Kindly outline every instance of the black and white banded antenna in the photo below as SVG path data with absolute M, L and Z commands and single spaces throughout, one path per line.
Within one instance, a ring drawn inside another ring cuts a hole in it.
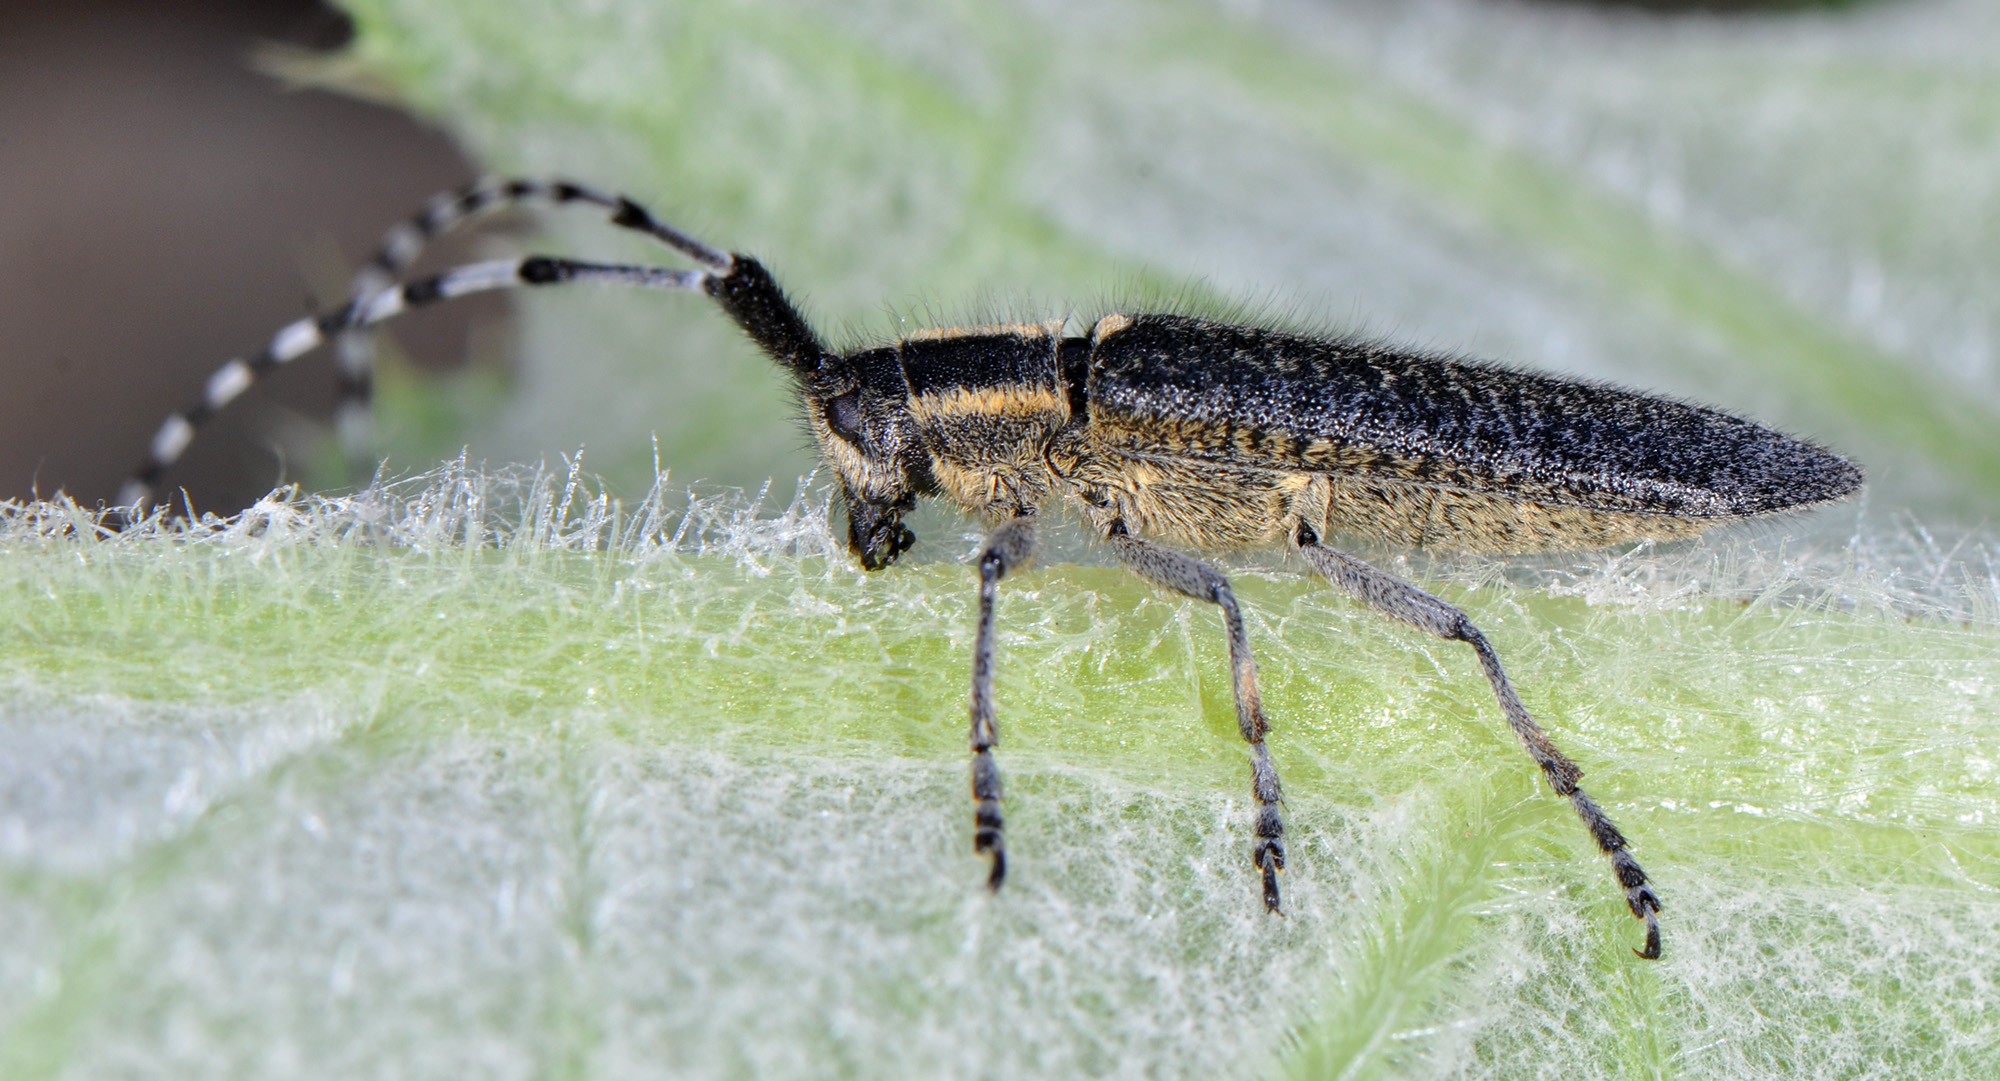
M 120 488 L 113 505 L 135 515 L 145 511 L 166 471 L 182 456 L 203 424 L 246 391 L 257 379 L 332 340 L 339 344 L 341 398 L 337 423 L 343 449 L 351 464 L 372 455 L 371 405 L 374 351 L 370 328 L 414 308 L 475 293 L 516 287 L 586 282 L 706 293 L 709 282 L 729 275 L 738 262 L 732 254 L 704 244 L 659 221 L 631 199 L 562 181 L 488 180 L 433 198 L 421 212 L 386 232 L 374 258 L 354 278 L 352 300 L 336 311 L 295 321 L 280 329 L 256 355 L 231 359 L 210 375 L 198 402 L 167 417 L 153 437 L 146 456 Z M 646 235 L 701 265 L 692 270 L 637 265 L 594 263 L 539 255 L 467 264 L 410 283 L 396 280 L 428 243 L 459 224 L 490 210 L 538 202 L 595 206 L 608 211 L 610 224 Z

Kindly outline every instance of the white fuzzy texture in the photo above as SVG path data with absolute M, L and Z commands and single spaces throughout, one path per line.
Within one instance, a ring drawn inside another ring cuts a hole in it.
M 94 515 L 65 502 L 1 505 L 0 850 L 0 1067 L 70 1076 L 891 1077 L 1437 1075 L 1984 1076 L 2000 1050 L 2000 706 L 1992 567 L 1977 538 L 1930 558 L 1916 532 L 1809 553 L 1752 536 L 1558 561 L 1402 566 L 1469 608 L 1655 876 L 1666 904 L 1667 960 L 1647 965 L 1603 864 L 1504 733 L 1469 657 L 1386 626 L 1286 567 L 1231 564 L 1261 656 L 1291 825 L 1286 919 L 1264 915 L 1247 862 L 1246 794 L 1213 611 L 1136 588 L 1113 568 L 1056 564 L 1008 580 L 1001 608 L 1000 716 L 1014 877 L 994 898 L 970 849 L 962 704 L 973 578 L 948 561 L 859 573 L 829 523 L 826 493 L 806 487 L 774 516 L 740 494 L 693 497 L 665 482 L 632 504 L 599 492 L 578 469 L 485 472 L 464 466 L 342 498 L 275 494 L 239 516 L 98 532 Z M 966 547 L 942 521 L 919 522 L 934 559 Z

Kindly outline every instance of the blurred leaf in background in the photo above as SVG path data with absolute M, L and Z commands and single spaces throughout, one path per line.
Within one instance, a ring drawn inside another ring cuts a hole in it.
M 1988 49 L 1995 15 L 1983 4 L 1886 5 L 1831 15 L 1671 18 L 1569 5 L 1263 3 L 1238 10 L 1189 4 L 770 4 L 542 6 L 355 3 L 362 34 L 353 62 L 456 131 L 494 172 L 574 176 L 627 189 L 668 219 L 764 259 L 827 326 L 870 339 L 991 309 L 1087 317 L 1111 304 L 1208 300 L 1520 364 L 1622 381 L 1729 406 L 1842 446 L 1899 493 L 1895 503 L 1980 522 L 2000 504 L 2000 315 L 1987 300 L 2000 285 L 2000 97 Z M 796 438 L 780 424 L 779 381 L 700 305 L 654 297 L 533 297 L 522 347 L 520 393 L 488 435 L 499 460 L 529 459 L 588 439 L 601 467 L 643 488 L 656 431 L 667 463 L 736 484 L 797 470 Z M 574 247 L 656 256 L 590 220 L 559 225 Z

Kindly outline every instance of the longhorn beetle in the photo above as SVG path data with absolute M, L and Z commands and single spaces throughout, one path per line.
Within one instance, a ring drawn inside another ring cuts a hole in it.
M 1660 957 L 1659 901 L 1620 831 L 1578 784 L 1582 771 L 1555 747 L 1519 700 L 1489 642 L 1458 608 L 1327 545 L 1337 533 L 1398 546 L 1509 553 L 1686 537 L 1723 523 L 1828 503 L 1857 491 L 1863 473 L 1836 453 L 1726 413 L 1634 391 L 1344 340 L 1166 314 L 1105 314 L 1082 336 L 1064 335 L 1065 320 L 930 330 L 843 354 L 830 352 L 758 261 L 693 240 L 626 198 L 563 182 L 486 182 L 434 198 L 422 213 L 391 230 L 343 309 L 285 326 L 253 360 L 233 359 L 213 374 L 199 403 L 167 419 L 117 503 L 137 515 L 201 423 L 267 372 L 334 338 L 341 339 L 346 432 L 355 433 L 369 393 L 370 350 L 363 331 L 410 308 L 490 289 L 590 282 L 706 294 L 794 381 L 809 431 L 841 485 L 851 549 L 865 570 L 886 568 L 916 542 L 901 520 L 919 498 L 941 498 L 992 528 L 977 558 L 979 601 L 969 700 L 974 849 L 991 857 L 988 885 L 997 891 L 1007 874 L 993 694 L 994 606 L 998 582 L 1033 558 L 1040 510 L 1059 503 L 1081 516 L 1125 566 L 1158 587 L 1218 606 L 1225 625 L 1236 712 L 1257 807 L 1251 854 L 1268 911 L 1281 914 L 1277 874 L 1285 865 L 1280 782 L 1264 742 L 1268 729 L 1240 607 L 1224 574 L 1183 550 L 1286 544 L 1315 572 L 1381 615 L 1473 650 L 1511 727 L 1557 794 L 1567 798 L 1611 866 L 1631 913 L 1646 925 L 1643 959 Z M 531 200 L 600 207 L 613 225 L 649 236 L 696 264 L 693 269 L 595 263 L 543 256 L 470 264 L 401 285 L 396 281 L 427 239 L 484 210 Z

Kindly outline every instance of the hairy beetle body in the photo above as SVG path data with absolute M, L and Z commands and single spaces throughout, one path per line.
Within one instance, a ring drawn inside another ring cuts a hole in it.
M 849 357 L 881 401 L 905 398 L 926 487 L 967 512 L 996 520 L 1059 496 L 1090 516 L 1109 508 L 1136 533 L 1210 549 L 1281 542 L 1303 523 L 1321 535 L 1350 535 L 1404 547 L 1511 553 L 1685 537 L 1722 523 L 1840 499 L 1860 485 L 1860 470 L 1831 451 L 1721 412 L 1628 390 L 1497 367 L 1180 316 L 1112 314 L 1097 321 L 1088 337 L 1062 337 L 1060 322 L 926 331 Z M 835 450 L 829 457 L 865 490 L 869 468 Z
M 1066 321 L 933 330 L 846 354 L 829 351 L 759 263 L 689 238 L 627 199 L 572 184 L 507 181 L 446 195 L 391 232 L 343 310 L 283 327 L 259 355 L 222 366 L 193 407 L 168 417 L 117 502 L 135 514 L 202 423 L 268 370 L 338 338 L 346 392 L 364 404 L 369 386 L 366 328 L 412 307 L 488 289 L 590 282 L 708 295 L 794 381 L 811 436 L 842 487 L 852 552 L 867 570 L 889 566 L 916 541 L 902 519 L 920 497 L 941 498 L 992 526 L 978 557 L 978 619 L 968 700 L 974 850 L 991 856 L 989 883 L 996 890 L 1007 876 L 993 683 L 997 583 L 1033 559 L 1038 510 L 1053 503 L 1075 509 L 1125 567 L 1161 588 L 1216 606 L 1223 617 L 1238 728 L 1248 748 L 1253 809 L 1251 854 L 1268 911 L 1281 913 L 1277 875 L 1286 865 L 1281 793 L 1244 618 L 1225 575 L 1179 549 L 1284 544 L 1319 575 L 1380 615 L 1473 650 L 1506 721 L 1555 793 L 1569 801 L 1646 931 L 1642 958 L 1660 957 L 1659 900 L 1622 834 L 1579 784 L 1583 771 L 1559 751 L 1520 701 L 1486 637 L 1455 606 L 1328 546 L 1323 537 L 1346 535 L 1404 546 L 1513 553 L 1688 536 L 1720 524 L 1840 500 L 1861 486 L 1861 470 L 1831 451 L 1716 410 L 1628 390 L 1356 342 L 1174 315 L 1108 314 L 1079 336 L 1065 336 Z M 463 266 L 417 282 L 395 283 L 424 240 L 487 208 L 534 200 L 600 207 L 614 225 L 649 236 L 697 264 L 694 269 L 598 264 L 541 256 Z

